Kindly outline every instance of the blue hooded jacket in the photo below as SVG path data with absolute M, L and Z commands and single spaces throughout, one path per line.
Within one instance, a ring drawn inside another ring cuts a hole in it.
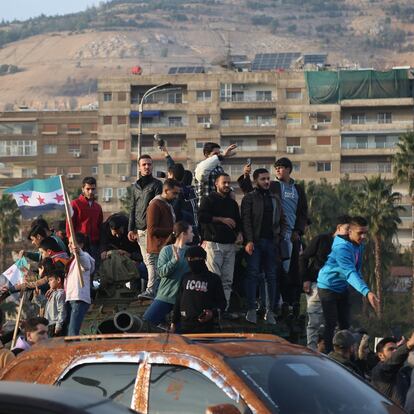
M 358 292 L 365 296 L 371 291 L 370 290 L 361 276 L 361 271 L 363 250 L 363 246 L 352 243 L 349 239 L 339 236 L 335 236 L 331 251 L 325 264 L 319 272 L 317 282 L 318 288 L 331 290 L 338 293 L 342 293 L 346 291 L 349 284 L 355 288 Z

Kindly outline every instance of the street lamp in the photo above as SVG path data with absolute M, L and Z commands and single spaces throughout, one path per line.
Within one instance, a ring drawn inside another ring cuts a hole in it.
M 138 150 L 137 159 L 138 163 L 141 155 L 142 145 L 142 120 L 143 108 L 145 100 L 150 96 L 155 93 L 159 93 L 182 89 L 180 88 L 171 88 L 172 84 L 168 82 L 169 83 L 163 83 L 155 86 L 147 90 L 142 97 L 138 107 Z

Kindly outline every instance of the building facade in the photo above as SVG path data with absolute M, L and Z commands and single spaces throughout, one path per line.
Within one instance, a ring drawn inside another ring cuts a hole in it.
M 20 183 L 31 178 L 45 178 L 55 175 L 64 175 L 67 189 L 72 190 L 80 188 L 82 177 L 87 176 L 97 176 L 98 171 L 97 162 L 98 147 L 97 128 L 98 111 L 21 111 L 0 113 L 0 190 Z

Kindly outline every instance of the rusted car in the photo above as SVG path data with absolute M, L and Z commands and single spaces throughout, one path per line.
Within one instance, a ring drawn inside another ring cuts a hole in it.
M 110 398 L 139 412 L 154 414 L 240 413 L 339 414 L 348 413 L 357 414 L 404 413 L 401 409 L 343 367 L 326 357 L 272 335 L 240 334 L 192 335 L 154 334 L 118 334 L 112 335 L 83 336 L 49 340 L 20 355 L 1 373 L 0 380 L 53 384 L 73 391 L 80 390 L 89 392 L 101 397 Z

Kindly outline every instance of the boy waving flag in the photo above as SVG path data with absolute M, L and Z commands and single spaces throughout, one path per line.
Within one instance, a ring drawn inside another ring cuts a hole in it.
M 23 218 L 28 219 L 45 213 L 52 210 L 65 208 L 64 201 L 64 195 L 59 176 L 53 176 L 47 179 L 34 179 L 26 181 L 16 186 L 6 189 L 4 192 L 13 196 L 21 212 Z

